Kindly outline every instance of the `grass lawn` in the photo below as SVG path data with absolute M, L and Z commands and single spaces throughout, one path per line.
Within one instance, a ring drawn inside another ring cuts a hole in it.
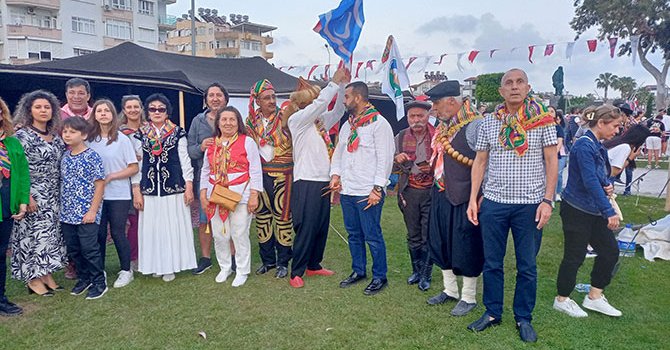
M 362 294 L 365 283 L 341 290 L 337 283 L 350 273 L 350 258 L 347 246 L 335 232 L 330 232 L 324 265 L 338 272 L 332 277 L 305 277 L 305 288 L 295 290 L 290 287 L 287 279 L 278 280 L 271 276 L 252 276 L 242 288 L 230 288 L 231 277 L 225 285 L 213 282 L 219 268 L 212 268 L 200 277 L 181 272 L 171 284 L 146 276 L 137 276 L 132 284 L 122 289 L 112 289 L 102 299 L 90 301 L 61 292 L 51 299 L 29 296 L 21 282 L 9 281 L 7 295 L 26 310 L 22 317 L 0 319 L 0 349 L 91 349 L 95 348 L 250 349 L 511 349 L 526 347 L 572 349 L 603 348 L 632 349 L 660 349 L 670 344 L 670 297 L 670 264 L 666 261 L 648 262 L 639 250 L 636 257 L 622 259 L 620 269 L 606 292 L 611 303 L 623 311 L 623 317 L 616 319 L 590 312 L 587 319 L 575 319 L 552 310 L 557 271 L 562 255 L 563 238 L 557 209 L 545 231 L 542 247 L 538 259 L 538 296 L 534 324 L 539 336 L 538 344 L 524 344 L 518 338 L 511 309 L 514 283 L 514 263 L 513 244 L 509 241 L 506 265 L 506 285 L 503 324 L 479 334 L 467 331 L 466 326 L 482 314 L 481 304 L 471 315 L 461 318 L 450 317 L 449 312 L 455 303 L 430 307 L 425 300 L 441 290 L 441 273 L 434 268 L 432 288 L 426 293 L 404 283 L 410 272 L 403 220 L 394 199 L 388 199 L 382 221 L 387 245 L 389 272 L 389 287 L 379 295 L 369 297 Z M 662 199 L 642 198 L 637 208 L 634 197 L 618 197 L 628 223 L 644 223 L 649 211 L 654 219 L 664 216 Z M 106 263 L 111 285 L 119 267 L 114 248 L 109 247 Z M 340 207 L 332 210 L 332 225 L 345 236 Z M 588 259 L 580 271 L 577 282 L 588 283 L 593 259 Z M 259 264 L 257 241 L 252 237 L 252 272 Z M 74 285 L 59 272 L 55 277 L 68 291 Z M 580 303 L 584 295 L 573 291 L 572 297 Z M 206 340 L 198 335 L 201 330 L 207 334 Z

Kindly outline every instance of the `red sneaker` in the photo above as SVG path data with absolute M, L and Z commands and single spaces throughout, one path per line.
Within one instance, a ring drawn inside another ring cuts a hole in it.
M 307 269 L 306 272 L 307 276 L 331 276 L 335 274 L 335 272 L 327 269 L 326 268 L 322 268 L 318 270 L 313 270 Z
M 292 278 L 291 278 L 289 282 L 292 287 L 295 288 L 301 288 L 304 286 L 304 282 L 302 278 L 300 276 L 296 276 Z

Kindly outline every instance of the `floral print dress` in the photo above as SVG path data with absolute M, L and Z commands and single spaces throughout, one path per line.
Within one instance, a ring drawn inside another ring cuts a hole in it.
M 15 222 L 12 233 L 11 244 L 12 251 L 11 268 L 12 277 L 26 282 L 54 272 L 63 268 L 65 261 L 65 247 L 63 238 L 60 228 L 60 166 L 61 158 L 65 149 L 65 145 L 60 137 L 55 136 L 52 142 L 46 142 L 34 131 L 27 128 L 22 128 L 15 133 L 24 148 L 29 167 L 31 181 L 30 194 L 37 204 L 37 211 L 33 213 L 27 213 L 23 220 Z

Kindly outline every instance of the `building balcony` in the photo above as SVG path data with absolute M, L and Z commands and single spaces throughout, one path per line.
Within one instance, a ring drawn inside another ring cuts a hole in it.
M 17 36 L 32 37 L 49 39 L 58 40 L 62 40 L 62 32 L 60 29 L 44 28 L 35 26 L 23 25 L 6 25 L 7 31 L 7 36 Z
M 105 48 L 109 48 L 114 47 L 120 44 L 129 41 L 133 41 L 131 40 L 121 39 L 105 36 L 103 38 L 103 44 Z
M 129 10 L 124 10 L 111 8 L 108 10 L 103 11 L 103 21 L 107 19 L 119 20 L 128 22 L 132 22 L 133 20 L 133 12 Z
M 60 0 L 6 0 L 7 5 L 19 5 L 25 7 L 32 7 L 48 9 L 55 10 L 60 10 Z
M 169 16 L 159 16 L 158 19 L 158 28 L 162 30 L 175 30 L 176 28 L 176 16 L 172 16 L 168 15 Z
M 218 56 L 223 56 L 232 57 L 230 56 L 239 57 L 240 55 L 240 48 L 230 47 L 228 48 L 221 48 L 215 49 L 215 55 Z

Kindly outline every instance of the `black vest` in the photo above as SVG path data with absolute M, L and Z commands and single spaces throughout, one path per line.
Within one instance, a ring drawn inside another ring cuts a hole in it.
M 455 206 L 460 205 L 469 201 L 471 186 L 471 167 L 464 164 L 454 159 L 445 152 L 444 155 L 444 166 L 443 177 L 446 189 L 444 192 L 451 204 Z M 461 154 L 474 160 L 476 152 L 470 148 L 467 142 L 466 135 L 466 130 L 470 123 L 458 131 L 451 142 L 452 147 Z
M 142 151 L 143 152 L 140 187 L 142 194 L 147 195 L 158 196 L 160 186 L 160 195 L 163 196 L 171 195 L 185 192 L 185 182 L 183 179 L 180 160 L 178 150 L 178 143 L 181 138 L 186 136 L 186 132 L 181 127 L 177 126 L 169 136 L 163 140 L 161 153 L 157 157 L 151 153 L 151 146 L 147 137 L 139 132 L 136 134 L 136 138 L 140 139 Z M 159 170 L 160 172 L 160 183 L 159 180 Z

